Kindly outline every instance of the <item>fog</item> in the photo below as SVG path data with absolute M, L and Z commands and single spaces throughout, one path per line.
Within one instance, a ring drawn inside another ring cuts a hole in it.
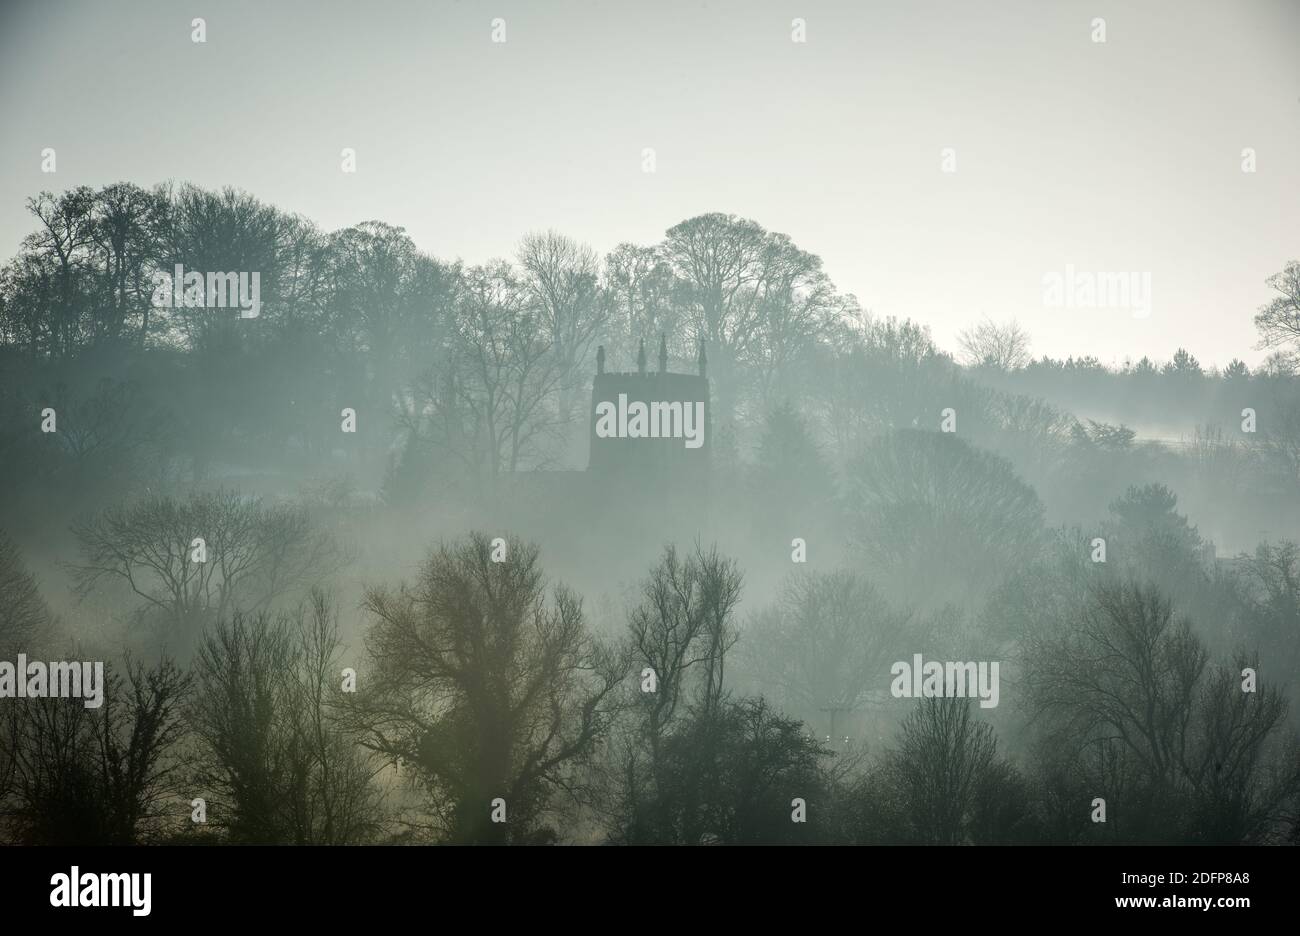
M 1300 844 L 1300 247 L 1295 3 L 1158 0 L 1106 12 L 1080 0 L 866 4 L 828 0 L 801 12 L 767 0 L 620 5 L 585 1 L 349 4 L 208 0 L 202 12 L 140 0 L 123 4 L 14 4 L 0 16 L 0 650 L 0 842 L 37 845 Z
M 652 244 L 624 244 L 603 257 L 569 234 L 526 231 L 507 258 L 480 267 L 424 255 L 401 229 L 375 221 L 331 233 L 240 190 L 123 183 L 32 196 L 32 231 L 3 274 L 3 660 L 4 834 L 18 842 L 1278 842 L 1296 837 L 1295 676 L 1300 658 L 1300 385 L 1291 368 L 1300 265 L 1278 272 L 1257 323 L 1279 349 L 1266 368 L 1205 369 L 1186 351 L 1109 370 L 1093 360 L 1034 358 L 1031 335 L 1015 323 L 973 322 L 955 349 L 938 348 L 923 323 L 877 317 L 834 286 L 814 250 L 747 218 L 713 213 L 682 220 Z M 55 665 L 58 660 L 107 662 L 99 704 Z M 127 761 L 146 765 L 128 784 L 113 779 Z M 254 281 L 183 271 L 257 271 Z

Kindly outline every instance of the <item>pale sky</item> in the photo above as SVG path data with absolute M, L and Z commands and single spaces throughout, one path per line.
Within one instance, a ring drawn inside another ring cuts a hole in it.
M 1050 0 L 630 2 L 475 2 L 303 2 L 6 0 L 0 10 L 0 251 L 6 260 L 31 228 L 23 201 L 34 192 L 128 180 L 147 186 L 167 179 L 236 186 L 332 229 L 375 218 L 406 228 L 420 249 L 473 263 L 511 254 L 524 232 L 552 226 L 605 252 L 621 241 L 651 244 L 678 220 L 713 210 L 748 216 L 822 257 L 830 277 L 875 314 L 916 318 L 950 351 L 958 331 L 984 317 L 1018 319 L 1032 334 L 1035 354 L 1167 358 L 1182 344 L 1206 363 L 1259 362 L 1252 315 L 1269 296 L 1264 279 L 1300 256 L 1300 3 L 1295 0 Z M 1152 314 L 1044 307 L 1042 277 L 1069 264 L 1079 271 L 1151 272 Z M 357 149 L 357 174 L 339 171 L 343 147 Z M 57 173 L 40 172 L 44 147 L 57 149 Z M 195 16 L 207 19 L 207 43 L 190 41 Z M 956 173 L 939 171 L 944 147 L 956 149 Z M 791 42 L 791 20 L 805 19 L 807 42 Z M 506 43 L 490 41 L 495 16 L 506 19 Z M 1257 172 L 1242 173 L 1242 149 L 1255 149 Z M 645 147 L 656 150 L 657 172 L 641 171 Z M 1096 17 L 1105 18 L 1106 43 L 1092 42 Z

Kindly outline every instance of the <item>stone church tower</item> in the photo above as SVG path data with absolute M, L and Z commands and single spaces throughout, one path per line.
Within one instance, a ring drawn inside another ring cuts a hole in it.
M 644 339 L 640 344 L 636 373 L 606 373 L 604 346 L 598 348 L 589 419 L 590 447 L 588 471 L 614 480 L 620 478 L 642 483 L 650 481 L 704 483 L 707 479 L 711 444 L 711 406 L 706 355 L 701 341 L 697 374 L 669 373 L 666 336 L 661 335 L 657 372 L 648 372 Z M 699 446 L 688 446 L 684 430 L 697 431 Z M 642 406 L 648 417 L 638 423 L 637 413 Z M 603 424 L 598 414 L 608 414 Z

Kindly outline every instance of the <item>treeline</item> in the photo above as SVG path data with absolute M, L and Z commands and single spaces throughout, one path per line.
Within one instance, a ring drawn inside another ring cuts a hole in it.
M 51 390 L 71 377 L 57 363 L 75 360 L 79 372 L 110 365 L 144 383 L 171 380 L 188 411 L 224 430 L 206 446 L 186 440 L 195 457 L 247 457 L 249 442 L 320 455 L 337 430 L 339 406 L 352 406 L 373 426 L 396 424 L 411 440 L 442 448 L 478 478 L 567 459 L 568 425 L 586 414 L 580 391 L 592 373 L 595 344 L 605 344 L 612 364 L 632 368 L 641 342 L 666 335 L 673 359 L 694 362 L 699 342 L 707 343 L 723 412 L 780 392 L 796 362 L 857 314 L 853 298 L 838 294 L 821 269 L 820 259 L 749 220 L 706 214 L 671 228 L 658 246 L 621 245 L 602 260 L 590 248 L 553 231 L 524 236 L 512 259 L 471 266 L 422 255 L 402 229 L 375 221 L 330 234 L 233 189 L 211 192 L 188 185 L 148 189 L 122 184 L 37 196 L 28 203 L 37 227 L 0 277 L 0 337 L 11 361 L 44 362 Z M 229 309 L 154 306 L 154 276 L 179 264 L 188 270 L 260 272 L 262 305 L 255 321 Z M 162 387 L 144 388 L 151 400 L 164 396 Z
M 0 811 L 9 841 L 418 842 L 890 842 L 1295 841 L 1299 809 L 1294 725 L 1300 645 L 1300 420 L 1286 417 L 1298 383 L 1282 372 L 1210 378 L 1185 363 L 1166 375 L 1000 365 L 981 352 L 961 367 L 915 322 L 873 318 L 828 283 L 817 258 L 750 220 L 712 213 L 683 221 L 652 246 L 622 245 L 604 257 L 553 231 L 525 236 L 512 259 L 474 266 L 422 256 L 402 231 L 374 221 L 328 235 L 241 192 L 123 185 L 33 198 L 37 228 L 0 278 L 0 659 L 111 659 L 103 708 L 63 700 L 0 698 Z M 609 370 L 626 369 L 663 333 L 674 369 L 692 370 L 704 344 L 715 403 L 708 496 L 600 501 L 581 476 L 566 488 L 540 467 L 580 467 L 594 347 L 606 346 Z M 1207 387 L 1197 428 L 1181 447 L 1151 443 L 1108 414 L 1074 415 L 1015 382 L 1050 377 L 1168 388 L 1166 415 Z M 1001 662 L 1001 704 L 893 698 L 889 667 L 919 652 L 929 659 Z M 180 262 L 187 270 L 261 273 L 261 315 L 206 307 L 154 308 L 151 275 Z M 535 541 L 582 591 L 549 586 Z M 1282 289 L 1269 334 L 1284 342 L 1290 306 Z M 986 328 L 970 346 L 1017 347 Z
M 1290 353 L 1279 352 L 1254 373 L 1239 360 L 1221 370 L 1203 369 L 1197 359 L 1181 348 L 1172 361 L 1161 365 L 1145 359 L 1109 369 L 1090 359 L 1058 361 L 1039 359 L 1013 371 L 983 366 L 974 371 L 981 381 L 1006 393 L 1030 395 L 1069 409 L 1140 429 L 1142 435 L 1170 442 L 1190 441 L 1197 431 L 1225 431 L 1243 443 L 1249 443 L 1287 464 L 1300 426 L 1300 399 Z M 1255 411 L 1253 429 L 1243 430 L 1243 409 Z M 1288 472 L 1297 471 L 1294 464 L 1285 465 Z
M 1300 397 L 1296 392 L 1296 375 L 1300 365 L 1300 262 L 1293 261 L 1265 281 L 1272 297 L 1253 316 L 1260 337 L 1259 346 L 1271 352 L 1254 371 L 1236 356 L 1221 367 L 1206 366 L 1185 348 L 1178 347 L 1167 362 L 1147 357 L 1108 364 L 1091 355 L 1061 358 L 1031 355 L 1031 336 L 1017 322 L 997 323 L 986 320 L 960 333 L 961 359 L 981 381 L 1009 393 L 1023 393 L 1075 411 L 1129 423 L 1171 441 L 1205 427 L 1238 430 L 1245 407 L 1254 410 L 1258 418 L 1249 433 L 1260 433 L 1261 444 L 1285 460 L 1300 425 Z M 1102 323 L 1110 312 L 1091 312 Z
M 1005 653 L 1002 699 L 1016 710 L 1002 734 L 1018 739 L 1009 748 L 972 698 L 892 699 L 889 665 L 919 647 L 943 647 L 943 616 L 896 612 L 858 571 L 793 573 L 781 601 L 747 622 L 738 613 L 744 587 L 741 569 L 715 549 L 665 550 L 632 597 L 619 631 L 603 635 L 590 625 L 580 596 L 545 579 L 537 547 L 513 538 L 503 547 L 476 533 L 435 547 L 408 583 L 366 589 L 366 653 L 352 668 L 344 665 L 334 602 L 316 590 L 289 612 L 233 612 L 210 623 L 189 665 L 124 660 L 113 665 L 102 708 L 86 709 L 78 699 L 6 699 L 0 724 L 0 826 L 7 841 L 26 843 L 728 843 L 1295 842 L 1300 828 L 1300 763 L 1275 676 L 1287 662 L 1216 656 L 1164 595 L 1156 568 L 1143 583 L 1132 561 L 1089 570 L 1060 540 L 994 601 L 1005 624 L 1024 625 L 984 646 Z M 1116 510 L 1120 542 L 1144 563 L 1173 561 L 1166 523 L 1177 523 L 1157 491 L 1134 491 Z M 1296 613 L 1296 596 L 1276 579 L 1300 572 L 1293 547 L 1261 553 L 1246 572 L 1257 627 Z M 875 711 L 891 729 L 879 744 L 820 736 L 797 714 L 828 706 Z M 21 626 L 40 629 L 41 605 L 21 564 L 6 550 L 2 585 L 29 593 Z M 1259 685 L 1241 691 L 1245 667 L 1259 668 Z M 1167 544 L 1163 553 L 1136 548 L 1141 537 Z
M 915 322 L 873 318 L 827 279 L 819 258 L 749 219 L 710 213 L 675 224 L 656 245 L 621 244 L 605 256 L 556 231 L 524 235 L 512 258 L 476 266 L 424 256 L 401 229 L 376 221 L 329 233 L 238 190 L 122 184 L 37 195 L 29 204 L 36 228 L 0 275 L 0 481 L 14 496 L 9 527 L 29 535 L 121 498 L 241 477 L 264 493 L 290 493 L 295 479 L 348 477 L 399 509 L 443 498 L 499 504 L 513 477 L 535 468 L 585 468 L 587 391 L 597 345 L 605 346 L 610 369 L 633 369 L 642 341 L 666 336 L 671 368 L 694 371 L 701 342 L 707 351 L 714 406 L 712 450 L 721 473 L 736 474 L 757 463 L 765 429 L 778 409 L 791 411 L 837 473 L 879 434 L 900 427 L 935 428 L 951 408 L 962 437 L 1005 456 L 1042 495 L 1057 520 L 1077 521 L 1101 511 L 1115 492 L 1103 474 L 1175 484 L 1200 512 L 1198 458 L 1250 463 L 1236 539 L 1264 528 L 1268 505 L 1253 500 L 1289 491 L 1300 476 L 1300 392 L 1280 364 L 1262 377 L 1237 368 L 1212 381 L 1183 353 L 1161 375 L 1141 364 L 1127 375 L 1045 361 L 1029 365 L 1024 338 L 976 331 L 963 369 Z M 263 304 L 258 318 L 241 318 L 238 309 L 154 307 L 152 276 L 180 264 L 189 271 L 259 271 Z M 1123 421 L 1185 426 L 1193 450 L 1172 454 L 1145 450 Z M 1270 335 L 1285 351 L 1298 268 L 1276 276 Z M 1102 477 L 1083 477 L 1084 501 L 1059 481 L 1064 473 L 1092 476 L 1097 447 L 1108 449 Z M 1257 411 L 1256 432 L 1240 431 L 1245 406 Z M 355 412 L 356 433 L 341 432 L 343 410 Z M 45 410 L 55 412 L 59 431 L 43 432 Z M 1082 406 L 1099 424 L 1070 415 Z

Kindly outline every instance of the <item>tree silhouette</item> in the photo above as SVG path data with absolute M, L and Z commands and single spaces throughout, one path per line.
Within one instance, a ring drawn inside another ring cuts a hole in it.
M 363 732 L 363 744 L 387 760 L 410 768 L 427 798 L 433 830 L 453 843 L 497 843 L 531 841 L 544 833 L 545 816 L 555 797 L 573 795 L 582 781 L 578 768 L 590 759 L 618 708 L 616 688 L 628 673 L 621 656 L 597 643 L 587 631 L 580 599 L 562 586 L 547 600 L 537 547 L 512 537 L 506 543 L 506 561 L 493 561 L 494 544 L 483 534 L 475 534 L 437 548 L 422 565 L 415 584 L 400 589 L 368 588 L 363 606 L 376 619 L 367 639 L 371 668 L 353 706 L 352 723 Z M 505 822 L 492 822 L 493 799 L 505 800 Z
M 232 842 L 271 844 L 351 844 L 370 840 L 379 830 L 382 818 L 379 793 L 372 781 L 373 771 L 345 729 L 341 700 L 337 618 L 330 599 L 316 591 L 295 616 L 239 615 L 220 621 L 204 636 L 194 667 L 196 690 L 187 716 L 199 748 L 195 785 L 209 794 L 212 826 L 225 830 Z
M 9 789 L 1 807 L 11 834 L 23 844 L 93 845 L 128 845 L 160 839 L 174 823 L 185 770 L 182 710 L 191 679 L 167 658 L 150 668 L 127 661 L 125 677 L 105 667 L 104 701 L 98 709 L 87 709 L 80 698 L 31 698 L 9 701 L 0 723 L 0 765 L 9 764 Z

